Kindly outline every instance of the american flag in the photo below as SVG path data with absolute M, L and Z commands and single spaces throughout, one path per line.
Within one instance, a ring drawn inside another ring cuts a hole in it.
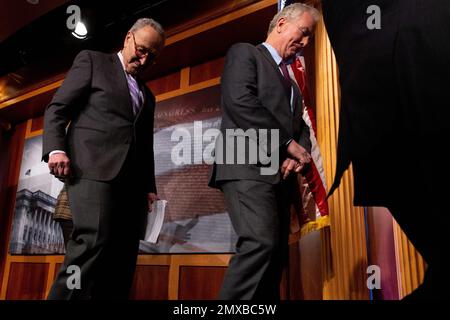
M 310 138 L 312 146 L 311 154 L 312 160 L 309 169 L 305 172 L 303 177 L 299 176 L 298 180 L 299 186 L 299 200 L 297 205 L 294 203 L 293 217 L 291 223 L 291 232 L 294 233 L 298 232 L 303 235 L 329 225 L 329 210 L 326 195 L 327 189 L 322 158 L 316 137 L 317 133 L 316 122 L 315 116 L 307 84 L 307 76 L 305 66 L 305 59 L 300 52 L 293 63 L 288 66 L 289 73 L 292 79 L 298 86 L 302 94 L 302 102 L 303 110 L 302 115 L 303 119 L 310 129 Z M 279 11 L 295 1 L 289 0 L 278 0 L 278 9 Z

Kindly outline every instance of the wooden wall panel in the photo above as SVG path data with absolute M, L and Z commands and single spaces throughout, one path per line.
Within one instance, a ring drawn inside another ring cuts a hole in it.
M 180 76 L 181 78 L 180 72 L 175 72 L 160 78 L 153 80 L 147 82 L 147 84 L 155 96 L 158 95 L 168 92 L 173 91 L 180 88 Z
M 220 0 L 209 0 L 202 3 L 190 2 L 192 3 L 189 7 L 189 15 L 179 12 L 173 12 L 172 14 L 177 17 L 177 23 L 168 30 L 166 30 L 166 35 L 170 38 L 171 36 L 196 27 L 202 24 L 205 24 L 214 19 L 234 12 L 253 3 L 261 1 L 262 0 L 230 0 L 226 1 Z
M 0 280 L 0 292 L 4 292 L 6 288 L 3 288 L 5 274 L 4 274 L 9 245 L 9 238 L 15 204 L 15 202 L 10 199 L 14 199 L 17 191 L 17 183 L 19 174 L 22 155 L 24 144 L 24 138 L 26 130 L 26 122 L 17 126 L 7 133 L 1 133 L 1 141 L 2 139 L 0 154 L 1 152 L 0 161 Z
M 281 300 L 323 300 L 323 285 L 322 254 L 321 250 L 322 244 L 321 234 L 319 230 L 303 236 L 300 240 L 290 243 L 289 248 L 289 264 L 283 272 L 280 288 L 280 296 Z
M 1 117 L 12 123 L 19 123 L 32 118 L 43 115 L 46 107 L 50 102 L 56 90 L 62 82 L 62 80 L 50 84 L 41 88 L 34 90 L 10 100 L 4 102 L 0 104 Z
M 62 263 L 56 263 L 55 266 L 53 280 L 57 277 L 56 276 L 60 269 L 62 265 Z
M 420 254 L 416 250 L 412 244 L 396 222 L 394 221 L 393 225 L 394 233 L 396 255 L 398 279 L 399 295 L 400 299 L 409 294 L 418 287 L 423 280 L 426 268 L 426 264 Z
M 42 116 L 37 118 L 32 119 L 31 128 L 31 132 L 38 131 L 38 130 L 42 130 L 44 126 L 44 117 Z
M 0 158 L 0 247 L 0 292 L 1 292 L 3 280 L 4 265 L 6 257 L 6 251 L 4 247 L 6 240 L 6 226 L 8 226 L 9 217 L 7 213 L 7 204 L 8 200 L 7 193 L 8 182 L 7 178 L 8 170 L 10 162 L 9 160 L 10 156 L 10 147 L 11 143 L 7 136 L 7 134 L 0 125 L 0 152 L 2 156 Z
M 28 300 L 45 299 L 47 277 L 49 268 L 47 263 L 11 263 L 6 299 L 11 300 Z
M 302 237 L 298 243 L 290 246 L 290 277 L 289 281 L 290 283 L 289 298 L 293 300 L 323 300 L 323 278 L 322 261 L 321 240 L 320 231 L 316 231 Z
M 217 59 L 201 64 L 194 66 L 190 68 L 190 75 L 189 84 L 192 85 L 205 81 L 216 78 L 221 76 L 223 70 L 224 62 L 224 57 L 222 57 Z
M 134 281 L 130 297 L 130 299 L 135 300 L 168 300 L 169 266 L 159 266 L 141 265 L 137 265 L 136 272 L 134 277 Z
M 227 267 L 196 266 L 180 266 L 179 294 L 178 298 L 181 300 L 204 300 L 217 299 L 224 276 Z
M 367 259 L 365 229 L 363 209 L 353 207 L 353 183 L 351 167 L 343 176 L 339 189 L 329 198 L 332 259 L 324 259 L 323 262 L 332 262 L 332 273 L 325 276 L 324 299 L 369 299 L 369 292 L 366 286 L 366 279 Z M 322 154 L 327 186 L 331 186 L 335 172 L 340 95 L 338 81 L 338 71 L 334 55 L 326 31 L 323 20 L 321 20 L 316 29 L 316 55 L 315 59 L 316 81 L 316 94 L 318 141 Z M 328 265 L 323 268 L 329 270 Z

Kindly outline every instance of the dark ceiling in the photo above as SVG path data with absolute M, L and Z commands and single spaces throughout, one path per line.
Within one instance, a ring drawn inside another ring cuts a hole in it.
M 2 31 L 4 36 L 9 35 L 0 45 L 0 103 L 23 93 L 42 86 L 45 82 L 50 83 L 63 78 L 73 59 L 80 50 L 87 49 L 111 52 L 120 48 L 127 30 L 137 18 L 147 16 L 159 21 L 165 28 L 169 36 L 192 26 L 192 20 L 201 23 L 207 12 L 208 19 L 214 18 L 214 14 L 219 15 L 253 3 L 258 0 L 197 0 L 193 1 L 177 0 L 137 0 L 115 1 L 99 0 L 95 1 L 77 0 L 70 1 L 56 0 L 40 0 L 37 5 L 28 4 L 26 0 L 2 0 L 1 8 L 9 11 L 2 10 L 0 18 L 5 18 L 7 28 Z M 175 43 L 170 49 L 166 48 L 157 66 L 146 72 L 144 78 L 151 79 L 173 71 L 182 66 L 202 62 L 201 59 L 217 57 L 223 55 L 226 49 L 242 35 L 248 34 L 250 39 L 243 38 L 244 41 L 259 40 L 265 35 L 265 24 L 259 33 L 260 24 L 256 22 L 256 27 L 240 30 L 238 34 L 230 34 L 230 30 L 221 32 L 219 37 L 215 36 L 206 38 L 201 35 L 193 37 L 189 44 Z M 88 28 L 88 37 L 83 40 L 76 39 L 65 25 L 69 16 L 66 12 L 67 6 L 77 4 L 81 10 L 81 18 Z M 28 14 L 21 16 L 21 10 L 25 10 Z M 269 15 L 277 10 L 274 6 Z M 235 25 L 236 30 L 241 29 L 239 25 Z
M 7 15 L 2 9 L 0 17 L 12 17 L 8 30 L 4 34 L 10 33 L 9 37 L 0 43 L 0 103 L 6 103 L 0 110 L 0 118 L 12 123 L 23 121 L 26 116 L 37 116 L 42 113 L 41 103 L 34 105 L 30 99 L 14 103 L 14 98 L 64 78 L 76 54 L 83 49 L 99 50 L 105 52 L 112 52 L 120 49 L 126 32 L 138 17 L 152 17 L 163 25 L 169 38 L 182 32 L 259 1 L 257 0 L 128 0 L 120 2 L 112 1 L 84 1 L 40 0 L 39 4 L 47 2 L 47 6 L 36 11 L 34 15 L 28 14 L 27 19 L 14 19 L 21 14 L 17 11 L 19 7 L 5 4 L 15 2 L 24 2 L 28 0 L 2 0 L 1 8 L 14 8 Z M 202 31 L 181 40 L 173 41 L 166 46 L 156 65 L 144 72 L 143 80 L 151 80 L 177 71 L 186 66 L 191 66 L 223 56 L 228 48 L 235 42 L 243 42 L 258 43 L 265 38 L 267 24 L 261 21 L 269 21 L 276 12 L 276 1 L 274 4 L 258 11 Z M 77 4 L 81 10 L 81 18 L 88 28 L 88 37 L 83 40 L 76 39 L 66 27 L 66 21 L 69 16 L 66 12 L 67 6 Z M 43 96 L 47 101 L 52 93 Z
M 43 15 L 48 12 L 68 2 L 68 0 L 45 0 L 41 1 L 31 0 L 2 0 L 0 3 L 0 43 L 7 39 L 7 38 Z
M 72 1 L 52 0 L 53 9 L 49 10 L 52 6 L 47 5 L 46 9 L 37 10 L 34 16 L 29 13 L 29 19 L 14 19 L 21 16 L 17 6 L 13 11 L 6 14 L 10 32 L 21 28 L 0 43 L 0 61 L 5 62 L 0 65 L 0 76 L 12 73 L 23 67 L 34 67 L 37 62 L 47 68 L 51 64 L 55 68 L 65 64 L 64 58 L 72 60 L 72 52 L 87 48 L 96 50 L 109 51 L 118 46 L 123 34 L 137 17 L 144 16 L 160 17 L 160 21 L 170 6 L 179 7 L 189 1 L 165 0 L 89 1 Z M 66 22 L 70 15 L 66 13 L 67 6 L 75 4 L 80 7 L 82 20 L 87 26 L 89 32 L 87 39 L 79 40 L 71 35 L 71 31 L 66 26 Z M 20 4 L 27 0 L 18 0 Z M 177 9 L 175 16 L 180 13 Z M 5 3 L 14 2 L 9 0 Z M 37 8 L 39 4 L 33 6 Z

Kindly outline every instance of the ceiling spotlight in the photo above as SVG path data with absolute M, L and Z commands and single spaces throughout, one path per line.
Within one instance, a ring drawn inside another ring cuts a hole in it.
M 73 36 L 79 39 L 85 39 L 87 35 L 87 30 L 85 25 L 81 21 L 77 23 L 75 29 L 72 33 Z

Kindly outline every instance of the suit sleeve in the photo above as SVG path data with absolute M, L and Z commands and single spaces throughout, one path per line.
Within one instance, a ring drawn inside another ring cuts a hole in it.
M 151 169 L 150 175 L 150 179 L 148 179 L 147 189 L 147 193 L 153 193 L 157 194 L 156 180 L 155 173 L 155 164 L 154 157 L 152 162 L 151 160 L 151 166 L 150 171 Z M 153 152 L 152 150 L 152 154 L 153 156 Z
M 146 177 L 146 181 L 145 186 L 147 194 L 148 193 L 153 193 L 157 194 L 156 180 L 155 171 L 155 162 L 154 157 L 153 144 L 150 148 L 149 153 L 150 151 L 149 160 L 150 164 L 146 164 L 149 166 L 149 170 L 148 177 Z
M 91 86 L 92 66 L 91 56 L 88 51 L 82 51 L 77 56 L 63 83 L 56 93 L 51 102 L 47 107 L 45 112 L 44 119 L 43 150 L 42 160 L 48 162 L 49 153 L 54 150 L 59 150 L 66 151 L 65 136 L 66 133 L 65 129 L 69 122 L 74 116 L 80 106 L 80 101 L 88 95 Z
M 148 151 L 149 169 L 148 177 L 146 179 L 146 189 L 147 193 L 153 193 L 157 194 L 156 180 L 155 169 L 154 146 L 154 116 L 156 104 L 155 98 L 153 94 L 149 91 L 145 85 L 146 92 L 149 99 L 149 110 L 152 110 L 149 114 L 148 120 L 151 125 L 149 126 L 148 135 L 150 135 L 150 144 L 146 147 L 146 151 Z
M 299 139 L 297 140 L 298 144 L 302 146 L 309 154 L 311 154 L 312 144 L 310 138 L 310 129 L 308 125 L 302 119 L 302 128 Z
M 255 58 L 254 48 L 246 44 L 236 44 L 230 48 L 227 55 L 221 81 L 222 95 L 224 110 L 228 115 L 241 129 L 246 130 L 251 128 L 256 129 L 279 129 L 280 135 L 280 146 L 285 144 L 292 138 L 282 124 L 278 123 L 276 119 L 263 104 L 258 97 L 256 56 Z M 226 109 L 232 108 L 231 111 Z

